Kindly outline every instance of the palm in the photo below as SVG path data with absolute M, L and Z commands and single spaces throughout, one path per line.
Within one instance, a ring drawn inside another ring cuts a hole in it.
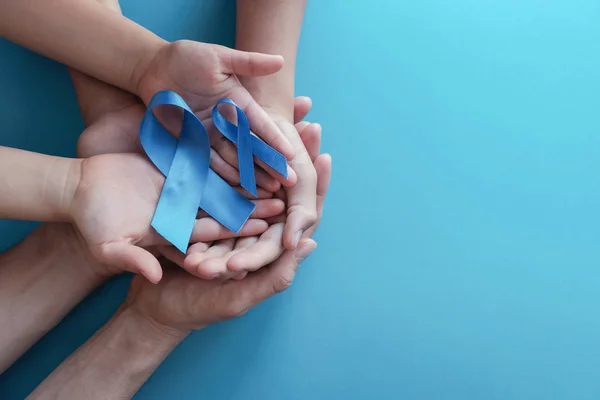
M 241 52 L 218 45 L 182 40 L 167 45 L 159 51 L 139 81 L 138 88 L 140 96 L 147 104 L 156 92 L 163 90 L 172 90 L 182 96 L 201 120 L 209 118 L 211 110 L 218 101 L 225 97 L 230 98 L 244 110 L 255 133 L 286 156 L 293 157 L 293 149 L 274 123 L 257 103 L 239 81 L 238 75 L 259 76 L 275 73 L 282 67 L 283 61 L 281 57 L 252 53 Z M 159 118 L 168 129 L 176 125 L 160 114 Z
M 222 73 L 220 57 L 218 51 L 219 46 L 209 44 L 187 41 L 180 41 L 168 46 L 156 58 L 157 62 L 152 63 L 142 82 L 142 88 L 147 81 L 161 82 L 167 89 L 173 90 L 184 97 L 194 111 L 208 110 L 219 100 L 223 97 L 229 96 L 235 88 L 242 87 L 235 76 Z
M 152 239 L 156 236 L 149 227 L 164 178 L 143 156 L 134 154 L 108 154 L 90 158 L 85 161 L 82 168 L 81 182 L 78 188 L 74 208 L 74 221 L 82 235 L 93 251 L 99 251 L 107 243 L 120 241 L 145 246 L 152 245 Z

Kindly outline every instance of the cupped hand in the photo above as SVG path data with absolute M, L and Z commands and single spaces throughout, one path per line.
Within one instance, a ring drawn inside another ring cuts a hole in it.
M 270 226 L 268 230 L 259 236 L 225 240 L 212 243 L 196 243 L 190 247 L 186 257 L 175 251 L 167 249 L 164 253 L 167 257 L 181 265 L 189 272 L 206 279 L 213 279 L 217 278 L 226 279 L 230 278 L 241 279 L 250 271 L 254 271 L 276 260 L 285 251 L 282 240 L 286 215 L 284 214 L 277 217 L 268 219 Z M 329 186 L 331 171 L 331 157 L 327 154 L 320 154 L 321 129 L 319 125 L 306 122 L 300 122 L 296 124 L 303 144 L 317 172 L 317 220 L 311 227 L 304 232 L 303 238 L 311 238 L 321 219 L 325 197 Z M 298 98 L 296 102 L 296 118 L 301 120 L 311 107 L 306 98 Z M 285 201 L 285 191 L 281 190 L 277 195 Z
M 304 118 L 303 111 L 310 109 L 311 105 L 310 99 L 306 97 L 297 97 L 294 102 L 293 124 L 292 117 L 279 105 L 273 106 L 266 103 L 262 105 L 266 113 L 293 146 L 296 155 L 289 163 L 290 169 L 294 174 L 292 183 L 284 179 L 258 159 L 257 164 L 262 168 L 257 168 L 257 175 L 263 188 L 274 192 L 280 188 L 279 182 L 284 185 L 287 199 L 287 214 L 283 234 L 284 245 L 288 249 L 293 249 L 305 232 L 315 224 L 317 217 L 317 195 L 316 191 L 317 181 L 314 159 L 308 152 L 296 126 L 300 119 Z M 236 147 L 225 140 L 219 140 L 219 134 L 208 128 L 209 134 L 220 159 L 234 171 L 238 164 Z M 321 126 L 313 123 L 308 130 L 317 132 L 308 136 L 320 136 Z M 299 108 L 299 101 L 304 104 Z M 234 176 L 233 171 L 228 174 Z
M 163 280 L 156 286 L 138 277 L 134 277 L 124 307 L 132 310 L 153 323 L 168 330 L 175 330 L 185 333 L 202 328 L 216 322 L 240 316 L 262 301 L 290 287 L 299 264 L 316 248 L 316 242 L 310 239 L 303 239 L 297 250 L 285 252 L 277 261 L 241 280 L 214 280 L 210 281 L 196 278 L 178 268 L 165 268 Z
M 239 81 L 238 76 L 265 76 L 279 71 L 284 64 L 281 56 L 240 51 L 217 45 L 185 40 L 165 44 L 154 56 L 148 65 L 144 66 L 137 81 L 138 94 L 147 104 L 153 95 L 160 90 L 172 90 L 181 95 L 201 120 L 206 120 L 210 118 L 212 108 L 220 100 L 225 97 L 231 98 L 247 115 L 252 131 L 263 140 L 290 159 L 294 158 L 295 150 L 272 119 L 254 99 Z
M 145 109 L 142 103 L 131 98 L 127 102 L 123 102 L 123 107 L 105 114 L 96 119 L 82 134 L 78 142 L 78 156 L 83 157 L 113 153 L 144 153 L 139 141 L 139 125 Z M 251 218 L 240 232 L 238 236 L 250 236 L 255 237 L 263 231 L 264 226 L 258 218 L 266 218 L 279 213 L 281 209 L 281 203 L 273 201 L 271 193 L 259 189 L 259 199 L 254 201 L 257 207 Z M 195 245 L 195 251 L 199 251 L 204 246 L 208 251 L 212 247 L 218 248 L 210 250 L 212 253 L 222 247 L 219 242 L 215 242 L 215 246 L 210 246 L 213 241 L 233 238 L 233 234 L 222 227 L 219 223 L 200 212 L 198 218 L 201 222 L 197 223 L 205 240 Z M 180 260 L 179 265 L 183 266 L 183 256 L 173 246 L 151 246 L 147 248 L 153 255 L 170 255 L 170 260 Z M 226 176 L 229 165 L 222 160 L 215 152 L 211 150 L 211 168 L 222 176 Z M 296 107 L 300 120 L 310 110 L 310 99 L 298 97 Z M 103 264 L 113 273 L 119 272 L 111 264 Z M 133 265 L 128 270 L 136 271 Z M 236 179 L 235 171 L 232 180 Z M 240 244 L 249 243 L 247 240 Z M 153 261 L 152 265 L 156 265 Z
M 90 248 L 91 253 L 101 262 L 121 267 L 125 270 L 144 275 L 149 281 L 156 282 L 161 279 L 161 268 L 155 256 L 145 248 L 168 244 L 150 225 L 164 181 L 164 176 L 141 154 L 123 154 L 109 154 L 94 156 L 81 161 L 79 182 L 71 206 L 71 216 L 74 223 Z M 201 218 L 196 220 L 191 237 L 191 242 L 210 241 L 235 235 L 210 218 Z M 244 235 L 254 235 L 265 231 L 268 226 L 265 221 L 253 219 L 247 222 L 239 234 Z M 285 205 L 280 200 L 270 199 L 268 204 L 259 211 L 264 215 L 275 214 L 282 211 Z

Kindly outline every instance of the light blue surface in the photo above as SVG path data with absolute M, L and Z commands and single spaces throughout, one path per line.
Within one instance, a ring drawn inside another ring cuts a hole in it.
M 318 235 L 319 250 L 303 265 L 292 288 L 238 320 L 220 324 L 193 335 L 172 354 L 136 396 L 140 399 L 548 399 L 583 400 L 600 398 L 600 184 L 600 3 L 596 0 L 315 1 L 309 3 L 298 63 L 297 93 L 313 96 L 314 108 L 309 119 L 323 124 L 323 148 L 334 155 L 334 177 L 323 223 Z M 57 154 L 73 154 L 76 137 L 82 126 L 68 77 L 62 67 L 8 44 L 0 42 L 0 117 L 2 143 Z M 128 279 L 120 278 L 98 291 L 0 378 L 0 399 L 23 399 L 52 369 L 107 319 L 124 295 Z M 168 39 L 187 38 L 233 44 L 234 2 L 217 0 L 129 1 L 123 3 L 126 15 Z M 23 237 L 32 225 L 1 222 L 1 243 L 7 246 Z M 19 102 L 6 104 L 16 93 Z

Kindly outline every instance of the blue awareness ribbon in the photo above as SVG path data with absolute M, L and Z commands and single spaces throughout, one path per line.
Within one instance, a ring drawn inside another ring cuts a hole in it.
M 160 91 L 153 96 L 146 110 L 140 126 L 140 141 L 145 152 L 152 162 L 166 178 L 159 199 L 151 224 L 158 233 L 182 252 L 186 252 L 194 225 L 199 207 L 232 232 L 238 232 L 255 209 L 255 205 L 232 187 L 210 168 L 210 141 L 206 129 L 187 104 L 177 93 L 170 91 Z M 248 120 L 242 110 L 230 99 L 222 99 L 215 106 L 212 113 L 214 125 L 225 137 L 237 146 L 241 186 L 249 192 L 257 196 L 253 156 L 257 157 L 283 176 L 287 178 L 287 163 L 285 157 L 250 132 Z M 153 109 L 162 105 L 177 107 L 185 111 L 179 139 L 171 135 L 155 117 Z M 235 107 L 237 113 L 238 125 L 231 123 L 218 110 L 219 104 L 229 104 Z

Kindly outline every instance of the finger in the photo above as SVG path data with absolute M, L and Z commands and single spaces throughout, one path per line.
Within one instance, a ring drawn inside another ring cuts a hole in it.
M 302 133 L 305 128 L 311 123 L 307 121 L 300 121 L 294 125 L 296 129 L 302 138 Z
M 240 180 L 239 171 L 223 159 L 219 153 L 213 148 L 211 148 L 210 153 L 210 168 L 228 183 L 231 185 L 240 185 Z
M 311 238 L 319 225 L 321 220 L 325 199 L 330 185 L 332 166 L 332 160 L 330 154 L 321 154 L 315 161 L 315 167 L 317 174 L 317 221 L 304 233 L 304 237 Z
M 218 279 L 228 278 L 233 275 L 227 268 L 227 262 L 231 256 L 242 251 L 253 244 L 258 240 L 259 237 L 253 236 L 239 239 L 236 242 L 233 249 L 220 255 L 204 259 L 198 266 L 198 271 L 202 270 L 206 274 Z
M 315 222 L 317 218 L 316 205 L 316 186 L 317 176 L 312 162 L 305 149 L 292 161 L 294 170 L 298 173 L 298 180 L 297 184 L 287 189 L 287 195 L 288 215 L 284 233 L 284 245 L 288 250 L 295 249 L 305 230 L 309 229 Z
M 181 253 L 178 249 L 171 245 L 166 245 L 164 246 L 156 246 L 159 254 L 180 267 L 184 268 L 184 260 L 186 256 L 185 254 Z M 192 252 L 203 252 L 207 250 L 212 243 L 210 242 L 198 242 L 193 244 L 188 248 L 187 253 L 188 254 Z
M 252 132 L 275 149 L 281 153 L 289 160 L 294 159 L 295 152 L 289 140 L 280 129 L 276 123 L 256 101 L 252 97 L 246 90 L 231 94 L 233 99 L 244 112 L 249 122 L 250 128 Z M 236 98 L 233 97 L 235 93 Z
M 98 255 L 102 262 L 117 266 L 127 271 L 142 275 L 152 283 L 158 283 L 162 277 L 162 270 L 159 262 L 151 253 L 144 249 L 131 244 L 125 243 L 114 242 L 102 245 Z
M 241 280 L 245 278 L 248 274 L 248 272 L 240 272 L 242 273 L 237 273 L 237 274 L 232 276 L 232 279 L 237 280 Z
M 162 245 L 156 247 L 161 255 L 173 263 L 183 268 L 183 262 L 186 256 L 173 246 Z
M 278 71 L 283 67 L 284 61 L 282 56 L 251 52 L 240 51 L 223 46 L 214 46 L 221 61 L 221 72 L 229 75 L 248 76 L 262 76 L 272 74 Z
M 203 262 L 211 258 L 217 258 L 233 250 L 236 240 L 237 239 L 226 239 L 214 243 L 208 250 L 200 252 L 196 251 L 196 248 L 190 248 L 187 255 L 184 260 L 184 269 L 193 273 L 196 275 L 205 279 L 213 279 L 218 278 L 219 274 L 213 272 L 209 269 L 201 266 Z M 226 264 L 224 261 L 223 263 L 226 270 Z
M 269 229 L 261 235 L 258 241 L 244 251 L 232 256 L 227 263 L 227 268 L 232 271 L 238 272 L 243 271 L 254 271 L 274 261 L 283 253 L 284 249 L 282 242 L 284 223 L 279 223 L 269 227 Z
M 254 200 L 253 202 L 256 206 L 250 217 L 256 219 L 261 219 L 270 218 L 278 215 L 285 210 L 285 203 L 282 199 L 270 198 L 268 199 L 264 199 Z M 197 219 L 210 218 L 204 211 L 199 211 L 197 214 Z M 242 236 L 250 236 L 245 234 Z M 271 192 L 271 197 L 273 195 Z
M 278 199 L 266 199 L 262 200 L 258 200 L 254 201 L 256 207 L 251 216 L 254 218 L 264 219 L 265 218 L 273 217 L 282 213 L 285 209 L 285 204 L 282 200 Z M 243 235 L 246 236 L 252 236 L 250 235 Z
M 252 274 L 241 281 L 235 283 L 239 286 L 237 290 L 239 297 L 238 301 L 246 306 L 245 308 L 250 308 L 270 297 L 288 288 L 292 283 L 299 265 L 307 257 L 314 251 L 318 244 L 311 239 L 302 239 L 296 251 L 285 251 L 281 257 L 267 268 L 263 268 L 257 272 Z
M 286 178 L 280 174 L 260 159 L 255 156 L 254 160 L 257 165 L 264 171 L 266 172 L 268 176 L 272 177 L 282 185 L 287 187 L 295 185 L 297 181 L 297 175 L 295 171 L 288 164 L 287 170 L 288 176 Z
M 190 243 L 201 242 L 205 242 L 237 237 L 258 235 L 267 230 L 268 226 L 265 221 L 258 219 L 249 219 L 237 234 L 231 231 L 212 218 L 202 218 L 196 221 L 190 239 Z M 266 215 L 272 206 L 279 210 L 279 204 L 268 204 L 261 207 Z
M 287 217 L 285 213 L 282 213 L 274 217 L 272 217 L 265 219 L 265 220 L 270 226 L 276 224 L 281 223 L 285 223 Z
M 251 194 L 248 192 L 243 188 L 238 186 L 233 188 L 236 190 L 247 198 L 250 199 L 257 199 L 259 200 L 264 199 L 268 199 L 273 197 L 274 193 L 266 190 L 265 189 L 257 188 L 257 194 L 258 196 L 256 198 Z
M 299 96 L 294 99 L 294 116 L 293 120 L 295 124 L 299 123 L 301 121 L 306 118 L 312 107 L 312 98 L 304 96 Z
M 311 123 L 304 128 L 301 133 L 299 130 L 300 137 L 313 163 L 320 153 L 321 143 L 321 135 L 322 129 L 320 124 L 315 123 Z
M 178 266 L 182 268 L 189 273 L 195 276 L 202 278 L 202 276 L 198 275 L 196 265 L 190 268 L 189 264 L 185 264 L 185 259 L 189 254 L 196 253 L 203 253 L 207 251 L 210 247 L 212 243 L 198 242 L 191 245 L 188 249 L 186 254 L 181 253 L 178 249 L 173 246 L 160 246 L 161 253 L 165 258 Z
M 228 164 L 228 168 L 219 164 L 219 172 L 214 167 L 213 169 L 227 181 L 232 184 L 239 184 L 240 180 L 239 176 L 237 148 L 224 136 L 215 128 L 212 120 L 206 120 L 205 122 L 211 143 L 211 147 L 215 150 L 220 160 L 215 159 L 215 164 L 220 163 L 221 160 Z M 286 178 L 274 172 L 272 176 L 263 169 L 259 168 L 255 168 L 255 174 L 257 186 L 273 192 L 279 189 L 281 182 L 287 182 Z M 227 173 L 227 176 L 220 174 L 221 169 Z M 231 175 L 235 174 L 235 178 Z M 255 158 L 256 162 L 259 160 Z

